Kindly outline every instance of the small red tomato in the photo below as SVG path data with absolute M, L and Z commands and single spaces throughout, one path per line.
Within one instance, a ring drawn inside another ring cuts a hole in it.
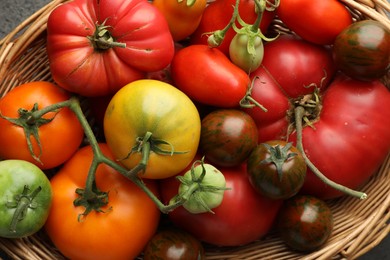
M 200 147 L 201 151 L 211 163 L 217 166 L 229 167 L 239 165 L 245 161 L 251 152 L 257 145 L 258 135 L 257 127 L 253 119 L 246 113 L 240 110 L 234 109 L 217 109 L 204 117 L 201 123 L 201 128 Z

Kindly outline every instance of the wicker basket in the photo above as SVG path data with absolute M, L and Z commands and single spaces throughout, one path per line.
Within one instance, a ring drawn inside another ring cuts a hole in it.
M 364 254 L 377 245 L 383 238 L 389 234 L 390 228 L 388 222 L 390 218 L 390 154 L 378 172 L 366 184 L 362 189 L 369 195 L 368 200 L 360 201 L 351 197 L 345 197 L 328 202 L 334 214 L 334 229 L 333 234 L 327 244 L 318 251 L 307 254 L 301 254 L 290 250 L 278 237 L 276 233 L 271 233 L 264 238 L 245 246 L 233 248 L 217 248 L 206 245 L 207 259 L 355 259 Z M 50 12 L 59 4 L 66 0 L 54 0 L 31 16 L 0 41 L 0 97 L 16 86 L 26 82 L 40 80 L 52 81 L 45 49 L 46 23 Z M 65 259 L 52 244 L 44 232 L 40 231 L 35 235 L 21 239 L 0 239 L 0 249 L 15 259 Z M 348 8 L 356 20 L 367 19 L 372 19 L 380 21 L 390 30 L 390 19 L 387 14 L 390 10 L 390 3 L 386 0 L 341 0 Z M 272 25 L 275 30 L 286 33 L 291 33 L 276 19 Z M 389 87 L 388 80 L 385 84 Z

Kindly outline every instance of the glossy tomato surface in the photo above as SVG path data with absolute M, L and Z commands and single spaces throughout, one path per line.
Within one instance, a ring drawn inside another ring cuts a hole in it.
M 147 162 L 146 170 L 139 175 L 145 178 L 159 179 L 176 175 L 192 161 L 198 149 L 201 125 L 199 114 L 193 102 L 182 92 L 170 84 L 155 80 L 145 80 L 134 81 L 125 86 L 114 95 L 107 108 L 104 119 L 104 133 L 107 142 L 117 160 L 130 170 L 142 160 L 142 146 L 145 135 L 151 132 L 150 145 L 150 155 Z M 161 150 L 166 152 L 159 152 Z
M 54 80 L 62 87 L 72 92 L 86 96 L 99 96 L 111 94 L 130 82 L 144 77 L 146 72 L 159 70 L 164 68 L 171 62 L 174 52 L 173 40 L 166 20 L 160 11 L 147 1 L 141 0 L 124 1 L 120 0 L 75 0 L 60 5 L 50 13 L 47 25 L 47 49 L 51 72 Z
M 62 108 L 57 111 L 47 113 L 40 118 L 33 119 L 28 119 L 29 113 L 33 110 L 38 110 L 67 100 L 71 97 L 70 94 L 52 83 L 43 81 L 36 81 L 23 84 L 14 88 L 0 99 L 0 135 L 0 157 L 4 159 L 17 159 L 29 161 L 42 169 L 49 169 L 60 165 L 70 158 L 75 152 L 81 144 L 84 134 L 83 129 L 76 116 L 69 108 Z M 4 117 L 11 119 L 21 119 L 17 125 Z M 30 150 L 27 141 L 28 137 L 31 141 L 32 153 Z M 29 130 L 26 132 L 22 126 L 23 124 L 27 125 Z M 31 130 L 36 128 L 37 136 L 34 136 Z M 41 121 L 50 120 L 46 123 L 42 125 Z
M 334 0 L 323 0 L 319 1 L 303 0 L 281 0 L 276 12 L 278 16 L 286 25 L 291 30 L 304 39 L 310 42 L 321 45 L 332 45 L 338 34 L 353 22 L 351 13 L 348 10 L 340 1 Z
M 241 99 L 245 97 L 246 91 L 250 84 L 249 76 L 241 69 L 235 65 L 219 50 L 215 48 L 211 48 L 206 45 L 198 44 L 200 45 L 190 45 L 178 51 L 173 58 L 171 65 L 171 71 L 174 85 L 181 90 L 193 100 L 202 104 L 224 108 L 231 108 L 238 107 Z
M 283 205 L 278 215 L 277 227 L 278 227 L 280 235 L 283 241 L 294 250 L 310 252 L 319 248 L 325 244 L 332 234 L 333 228 L 333 215 L 331 210 L 325 202 L 313 196 L 295 196 L 295 197 L 288 199 Z
M 390 70 L 390 31 L 383 25 L 379 22 L 372 20 L 364 20 L 352 24 L 340 33 L 336 39 L 333 48 L 333 56 L 338 67 L 342 71 L 346 74 L 354 78 L 364 80 L 380 79 L 382 77 Z
M 101 212 L 93 210 L 84 216 L 79 216 L 85 212 L 85 206 L 74 206 L 74 202 L 78 197 L 75 189 L 84 189 L 87 176 L 93 157 L 91 146 L 86 146 L 78 151 L 59 171 L 51 180 L 53 195 L 52 206 L 45 227 L 47 233 L 51 240 L 64 256 L 70 259 L 133 259 L 139 255 L 156 231 L 159 223 L 160 212 L 152 200 L 140 188 L 107 165 L 103 164 L 98 166 L 95 177 L 97 187 L 100 191 L 108 192 L 108 204 L 100 208 Z M 105 156 L 113 160 L 113 156 L 107 145 L 102 143 L 98 145 Z M 145 184 L 158 196 L 157 186 L 154 182 L 145 180 Z
M 237 166 L 243 163 L 247 158 L 251 152 L 257 145 L 258 135 L 257 127 L 253 119 L 246 113 L 237 109 L 218 109 L 208 114 L 202 119 L 201 126 L 200 149 L 209 161 L 215 165 L 224 167 Z
M 271 229 L 282 202 L 281 200 L 271 200 L 261 196 L 254 190 L 250 184 L 243 165 L 239 167 L 220 168 L 226 179 L 226 187 L 231 189 L 225 191 L 222 203 L 217 207 L 213 209 L 214 213 L 207 213 L 193 214 L 189 212 L 182 207 L 177 208 L 169 213 L 169 218 L 176 226 L 185 230 L 193 235 L 200 240 L 214 245 L 223 246 L 237 246 L 249 243 L 264 236 Z M 160 185 L 161 193 L 163 201 L 168 201 L 176 194 L 179 183 L 176 178 L 163 179 Z
M 180 229 L 172 228 L 164 228 L 156 233 L 150 240 L 144 250 L 143 260 L 148 260 L 161 259 L 178 260 L 205 260 L 205 252 L 202 243 L 190 234 Z

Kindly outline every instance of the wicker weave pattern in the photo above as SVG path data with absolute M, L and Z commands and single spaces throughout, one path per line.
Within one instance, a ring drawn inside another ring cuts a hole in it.
M 335 221 L 333 235 L 323 248 L 315 252 L 305 255 L 294 252 L 288 249 L 275 233 L 271 233 L 263 239 L 242 247 L 232 248 L 221 248 L 207 247 L 207 259 L 337 259 L 355 259 L 376 246 L 390 231 L 389 221 L 390 217 L 390 153 L 378 173 L 371 178 L 362 189 L 369 195 L 368 200 L 360 201 L 351 197 L 346 197 L 329 202 L 333 212 Z M 67 1 L 61 0 L 54 0 L 26 20 L 0 41 L 0 97 L 14 87 L 26 82 L 40 80 L 52 81 L 45 49 L 45 36 L 46 24 L 49 14 L 57 5 Z M 14 259 L 65 259 L 50 243 L 44 232 L 40 232 L 36 235 L 26 238 L 13 240 L 0 238 L 0 248 Z M 365 19 L 372 19 L 380 21 L 390 30 L 390 19 L 388 15 L 390 11 L 390 3 L 386 0 L 340 0 L 350 9 L 356 20 Z M 289 32 L 280 22 L 275 21 L 273 25 L 279 31 Z

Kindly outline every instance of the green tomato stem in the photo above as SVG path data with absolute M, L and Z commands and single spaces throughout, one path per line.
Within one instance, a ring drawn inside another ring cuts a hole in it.
M 77 97 L 71 97 L 70 99 L 65 101 L 54 104 L 33 112 L 31 116 L 34 118 L 39 118 L 50 112 L 57 111 L 62 108 L 67 107 L 76 115 L 84 131 L 86 137 L 93 151 L 94 157 L 91 164 L 84 189 L 77 189 L 75 192 L 80 196 L 73 202 L 77 206 L 85 206 L 85 211 L 79 217 L 79 221 L 82 217 L 86 217 L 89 212 L 93 210 L 102 212 L 100 208 L 108 204 L 108 193 L 97 189 L 95 179 L 95 175 L 98 165 L 102 163 L 108 165 L 131 181 L 144 191 L 156 205 L 162 213 L 166 213 L 183 204 L 184 200 L 181 200 L 176 203 L 168 205 L 164 205 L 157 197 L 144 183 L 139 177 L 138 174 L 140 171 L 144 170 L 147 163 L 152 146 L 156 146 L 159 144 L 170 144 L 158 139 L 153 139 L 151 133 L 146 133 L 143 139 L 141 150 L 142 150 L 142 159 L 140 163 L 130 170 L 123 167 L 103 154 L 100 148 L 97 140 L 90 125 L 81 108 L 79 100 Z M 168 151 L 156 148 L 156 150 L 163 154 L 170 154 L 183 153 L 181 152 L 176 152 L 172 150 Z
M 302 123 L 305 113 L 305 108 L 301 106 L 297 106 L 294 111 L 295 117 L 296 130 L 297 138 L 297 148 L 301 153 L 307 165 L 316 176 L 325 183 L 333 188 L 346 194 L 352 196 L 356 197 L 360 199 L 367 199 L 367 194 L 362 192 L 353 190 L 349 188 L 339 184 L 329 179 L 324 175 L 321 172 L 310 160 L 307 156 L 304 150 L 302 140 L 302 130 L 303 128 Z

